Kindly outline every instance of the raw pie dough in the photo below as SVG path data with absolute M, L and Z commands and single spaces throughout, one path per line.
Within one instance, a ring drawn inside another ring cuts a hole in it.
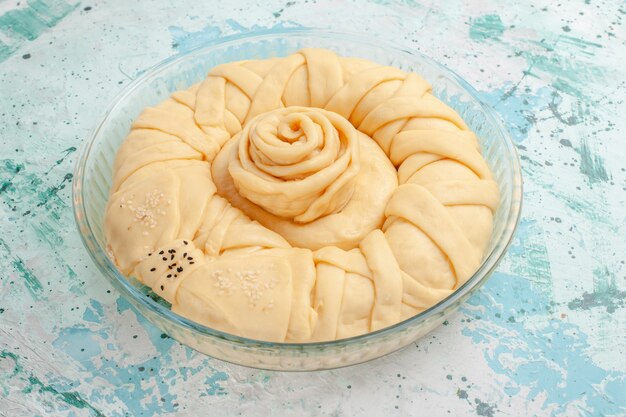
M 364 60 L 340 57 L 324 49 L 305 49 L 285 58 L 235 62 L 214 67 L 203 81 L 153 107 L 144 109 L 117 154 L 113 169 L 113 182 L 105 217 L 105 235 L 116 263 L 124 275 L 136 277 L 172 305 L 172 311 L 212 328 L 255 339 L 280 342 L 310 342 L 345 338 L 381 329 L 419 313 L 451 294 L 478 269 L 490 238 L 494 213 L 499 201 L 498 188 L 481 153 L 476 138 L 458 114 L 431 94 L 431 86 L 420 76 Z

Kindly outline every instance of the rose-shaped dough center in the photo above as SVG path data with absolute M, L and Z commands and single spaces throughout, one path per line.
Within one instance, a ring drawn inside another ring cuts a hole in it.
M 355 179 L 359 171 L 359 143 L 356 130 L 348 120 L 336 113 L 316 108 L 294 106 L 275 110 L 260 115 L 249 121 L 239 133 L 237 158 L 230 161 L 228 169 L 236 187 L 241 195 L 275 215 L 291 219 L 299 223 L 307 223 L 321 217 L 341 210 L 349 200 L 354 190 Z

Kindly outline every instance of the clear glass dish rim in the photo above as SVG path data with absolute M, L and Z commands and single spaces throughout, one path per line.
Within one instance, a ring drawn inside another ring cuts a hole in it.
M 521 166 L 518 154 L 508 132 L 496 112 L 480 98 L 477 91 L 461 77 L 449 68 L 418 51 L 402 49 L 386 41 L 356 33 L 306 28 L 280 28 L 223 37 L 187 51 L 172 56 L 147 69 L 114 97 L 87 141 L 82 144 L 83 148 L 75 168 L 72 189 L 72 199 L 75 222 L 84 245 L 98 268 L 126 297 L 130 297 L 152 312 L 173 323 L 189 330 L 246 348 L 280 349 L 287 351 L 314 351 L 360 344 L 385 337 L 428 319 L 453 306 L 471 292 L 477 290 L 491 274 L 506 253 L 512 241 L 520 219 L 523 196 Z M 190 59 L 218 46 L 225 46 L 247 40 L 271 39 L 279 36 L 305 37 L 309 36 L 328 37 L 354 41 L 362 44 L 370 43 L 392 49 L 397 53 L 414 56 L 439 69 L 442 74 L 458 83 L 478 104 L 482 112 L 489 122 L 495 125 L 505 139 L 505 147 L 512 157 L 510 161 L 514 175 L 510 207 L 500 207 L 506 211 L 506 222 L 501 236 L 475 273 L 460 287 L 449 296 L 415 316 L 380 330 L 353 337 L 323 342 L 294 343 L 270 342 L 242 337 L 210 328 L 181 316 L 143 294 L 120 273 L 96 238 L 88 218 L 85 203 L 83 182 L 85 169 L 93 146 L 101 129 L 117 106 L 147 79 L 180 61 Z

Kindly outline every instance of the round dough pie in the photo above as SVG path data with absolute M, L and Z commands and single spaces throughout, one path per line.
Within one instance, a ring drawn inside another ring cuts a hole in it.
M 212 328 L 253 339 L 281 342 L 312 342 L 345 338 L 381 329 L 417 314 L 442 300 L 465 282 L 479 267 L 492 231 L 493 214 L 499 203 L 498 187 L 481 153 L 475 136 L 456 112 L 432 95 L 430 85 L 418 75 L 360 59 L 340 57 L 325 49 L 304 49 L 288 57 L 227 63 L 213 68 L 203 81 L 142 112 L 118 152 L 113 166 L 113 181 L 105 216 L 105 235 L 112 255 L 122 274 L 135 277 L 168 302 L 174 312 Z

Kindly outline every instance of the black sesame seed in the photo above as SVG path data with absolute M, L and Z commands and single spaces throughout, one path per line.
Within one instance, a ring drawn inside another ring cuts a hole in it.
M 152 256 L 152 253 L 149 253 L 148 256 Z
M 183 271 L 183 267 L 178 267 L 177 269 L 177 273 L 178 271 L 179 273 Z
M 186 252 L 183 254 L 183 258 L 186 258 L 187 256 L 187 252 Z
M 165 254 L 164 253 L 164 251 L 162 250 L 158 253 L 161 255 Z
M 175 273 L 174 278 L 178 277 L 177 273 L 176 275 Z
M 162 285 L 161 284 L 160 288 L 163 292 L 164 289 L 164 286 Z
M 149 270 L 152 272 L 153 272 L 157 269 L 154 267 Z
M 168 274 L 167 277 L 167 278 L 171 278 L 172 276 L 172 274 Z
M 167 261 L 167 258 L 165 257 L 162 258 L 163 261 Z
M 190 264 L 191 265 L 192 265 L 196 262 L 192 261 L 188 263 Z
M 193 257 L 188 257 L 187 259 L 191 261 L 192 259 L 193 261 Z
M 188 242 L 185 240 L 183 241 L 184 245 L 188 245 Z

